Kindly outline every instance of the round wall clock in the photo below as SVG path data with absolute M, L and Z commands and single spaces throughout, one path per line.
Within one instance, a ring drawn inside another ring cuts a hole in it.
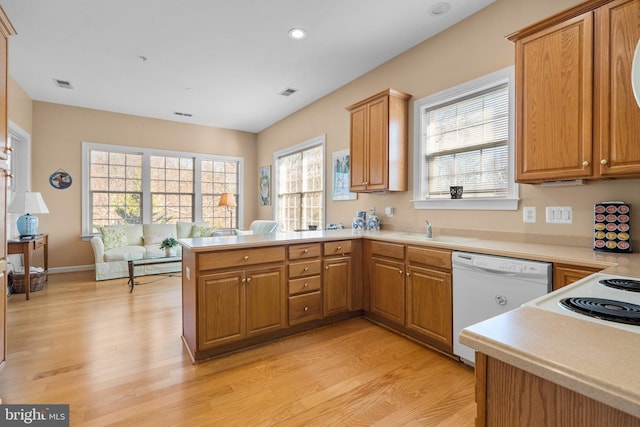
M 49 181 L 51 186 L 57 189 L 65 189 L 71 186 L 72 182 L 72 178 L 70 174 L 64 171 L 59 170 L 50 175 Z

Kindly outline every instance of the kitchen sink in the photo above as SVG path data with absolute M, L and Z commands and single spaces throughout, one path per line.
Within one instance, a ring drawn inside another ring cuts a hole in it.
M 458 243 L 463 243 L 473 241 L 478 239 L 468 237 L 452 236 L 440 235 L 429 238 L 424 235 L 417 233 L 404 233 L 396 235 L 403 239 L 407 239 L 426 242 Z

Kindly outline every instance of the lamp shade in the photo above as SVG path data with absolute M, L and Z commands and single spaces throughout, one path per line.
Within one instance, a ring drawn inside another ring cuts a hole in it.
M 8 207 L 8 212 L 13 213 L 18 213 L 23 214 L 27 213 L 32 214 L 37 214 L 50 213 L 40 193 L 38 192 L 21 192 L 15 194 Z
M 238 206 L 237 205 L 236 200 L 234 194 L 230 193 L 222 193 L 220 199 L 218 206 L 221 207 L 226 207 L 230 208 Z
M 50 213 L 40 193 L 38 192 L 19 192 L 21 193 L 16 193 L 8 207 L 8 212 L 15 213 L 24 214 L 17 219 L 17 227 L 20 237 L 30 237 L 38 234 L 38 218 L 30 214 L 37 214 Z

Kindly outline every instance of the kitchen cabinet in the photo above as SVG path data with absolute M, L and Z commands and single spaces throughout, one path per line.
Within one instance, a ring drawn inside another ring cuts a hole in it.
M 7 272 L 6 255 L 7 239 L 6 231 L 7 177 L 9 173 L 8 168 L 8 149 L 7 145 L 8 137 L 7 110 L 7 87 L 8 71 L 7 67 L 8 45 L 8 37 L 16 34 L 15 30 L 2 8 L 0 6 L 0 124 L 0 286 L 2 290 L 0 298 L 0 371 L 5 366 L 6 358 L 6 321 L 7 299 L 6 291 L 7 287 Z
M 408 174 L 408 101 L 411 95 L 392 89 L 388 89 L 350 106 L 346 108 L 350 113 L 350 170 L 351 182 L 350 187 L 352 192 L 403 191 L 407 190 Z
M 633 98 L 631 88 L 631 67 L 634 49 L 640 34 L 640 0 L 618 0 L 607 2 L 591 0 L 510 35 L 508 39 L 515 42 L 516 61 L 516 181 L 533 183 L 546 181 L 640 176 L 640 111 Z
M 553 290 L 566 286 L 590 275 L 600 271 L 602 269 L 588 267 L 554 263 L 553 272 Z
M 406 271 L 407 280 L 406 285 L 406 327 L 419 334 L 432 344 L 450 353 L 453 351 L 452 277 L 451 272 L 451 251 L 437 249 L 414 247 L 409 246 L 407 250 L 408 265 Z
M 275 266 L 202 275 L 199 280 L 199 310 L 208 315 L 200 317 L 199 334 L 199 346 L 202 350 L 283 328 L 286 326 L 284 304 L 284 266 Z
M 323 286 L 324 308 L 324 317 L 326 317 L 351 310 L 352 288 L 352 278 L 353 274 L 351 252 L 351 240 L 328 242 L 324 243 L 324 255 Z
M 476 352 L 476 366 L 475 364 L 477 416 L 475 425 L 478 427 L 528 425 L 536 426 L 553 425 L 571 427 L 632 426 L 640 426 L 640 419 L 586 396 L 479 352 Z
M 372 241 L 370 245 L 372 257 L 370 267 L 370 309 L 371 313 L 400 326 L 404 326 L 405 304 L 405 282 L 404 249 L 403 245 Z
M 312 243 L 314 244 L 291 245 L 288 249 L 289 258 L 290 262 L 288 267 L 289 271 L 288 275 L 289 291 L 288 301 L 289 317 L 289 325 L 294 325 L 322 318 L 321 265 L 320 257 L 321 253 L 321 243 Z

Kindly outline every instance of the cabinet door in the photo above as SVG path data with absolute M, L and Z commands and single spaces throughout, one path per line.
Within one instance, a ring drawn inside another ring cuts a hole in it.
M 640 2 L 633 0 L 617 0 L 601 7 L 596 11 L 597 35 L 598 44 L 596 48 L 596 104 L 595 129 L 599 150 L 596 170 L 600 176 L 640 176 L 640 111 L 632 94 L 631 81 L 631 73 L 634 50 L 640 35 Z
M 389 115 L 388 111 L 389 103 L 389 99 L 387 95 L 377 100 L 371 102 L 368 106 L 368 119 L 367 170 L 366 189 L 370 191 L 389 189 L 388 182 L 389 173 L 388 168 L 389 163 L 388 152 L 389 141 L 388 140 L 388 131 Z
M 244 280 L 244 271 L 230 271 L 232 272 L 204 275 L 199 278 L 198 285 L 198 348 L 202 350 L 242 339 L 245 335 L 245 303 L 243 278 Z
M 349 311 L 351 304 L 350 300 L 351 292 L 351 276 L 352 270 L 350 257 L 325 260 L 324 263 L 323 291 L 324 301 L 324 315 L 325 317 L 343 312 Z
M 555 290 L 568 285 L 588 276 L 602 270 L 600 269 L 587 267 L 577 266 L 558 264 L 554 264 L 553 290 Z
M 371 312 L 404 326 L 405 300 L 404 269 L 404 264 L 400 262 L 396 262 L 384 259 L 373 258 L 371 266 Z
M 409 266 L 407 277 L 407 327 L 419 333 L 445 350 L 452 351 L 452 287 L 451 274 L 428 269 Z
M 589 12 L 518 40 L 516 46 L 516 181 L 523 182 L 585 178 L 592 175 L 592 145 L 593 13 Z
M 280 329 L 286 327 L 286 310 L 285 306 L 287 297 L 286 292 L 284 266 L 266 268 L 249 270 L 246 271 L 246 329 L 248 337 Z
M 350 168 L 351 191 L 362 191 L 366 190 L 366 186 L 367 176 L 366 172 L 367 164 L 366 160 L 367 156 L 366 142 L 367 128 L 367 114 L 368 110 L 366 105 L 365 105 L 351 111 L 350 115 L 351 119 L 350 158 Z

